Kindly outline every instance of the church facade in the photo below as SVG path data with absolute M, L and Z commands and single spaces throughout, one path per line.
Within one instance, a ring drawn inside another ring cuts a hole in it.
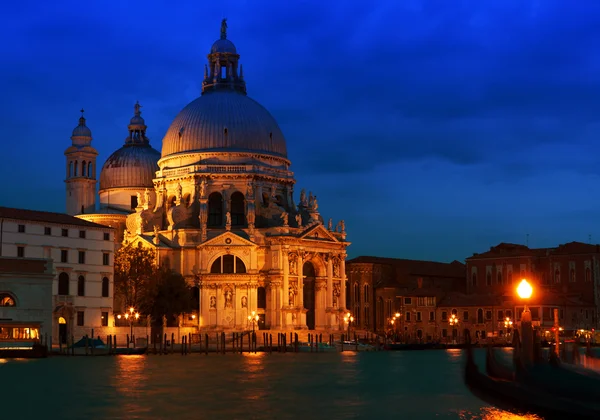
M 290 168 L 285 139 L 276 121 L 266 109 L 247 96 L 245 80 L 236 47 L 227 37 L 227 25 L 223 20 L 220 38 L 212 45 L 205 70 L 201 96 L 190 103 L 176 116 L 163 139 L 161 154 L 151 148 L 145 133 L 146 127 L 138 103 L 129 126 L 129 135 L 123 147 L 107 160 L 100 175 L 100 205 L 98 211 L 90 212 L 86 194 L 72 195 L 67 188 L 67 209 L 81 209 L 80 218 L 117 227 L 122 242 L 154 249 L 157 263 L 166 265 L 183 275 L 199 296 L 198 327 L 203 330 L 237 330 L 251 328 L 249 317 L 253 312 L 259 316 L 258 327 L 272 329 L 342 330 L 346 298 L 345 258 L 348 245 L 344 221 L 323 223 L 316 195 L 302 191 L 298 203 L 294 201 L 294 175 Z

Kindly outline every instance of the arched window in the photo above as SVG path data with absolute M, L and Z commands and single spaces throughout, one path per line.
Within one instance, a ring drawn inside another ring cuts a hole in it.
M 457 309 L 452 309 L 451 314 L 457 316 L 458 312 Z
M 370 307 L 365 307 L 364 310 L 364 326 L 367 327 L 370 325 L 369 308 Z
M 484 316 L 483 309 L 479 308 L 477 312 L 477 323 L 480 324 L 484 323 Z
M 208 202 L 208 211 L 209 215 L 207 223 L 209 227 L 221 227 L 223 224 L 223 200 L 221 194 L 217 192 L 214 192 L 209 195 Z
M 232 226 L 244 226 L 246 222 L 245 219 L 245 199 L 244 195 L 240 192 L 234 192 L 231 196 L 231 220 Z
M 591 270 L 588 266 L 585 270 L 585 282 L 591 282 Z
M 16 306 L 15 299 L 10 295 L 6 293 L 1 293 L 0 296 L 0 307 L 12 307 Z
M 474 288 L 477 284 L 477 275 L 474 271 L 474 273 L 472 273 L 472 285 Z
M 216 259 L 213 263 L 211 267 L 211 274 L 230 274 L 234 273 L 239 274 L 246 273 L 246 269 L 245 265 L 241 259 L 236 256 L 231 255 L 227 254 L 229 255 L 224 255 Z
M 384 325 L 384 302 L 382 297 L 377 298 L 377 323 L 378 327 L 382 328 Z
M 58 295 L 69 295 L 69 276 L 67 273 L 63 272 L 59 274 L 58 283 Z
M 74 175 L 74 163 L 72 160 L 69 164 L 69 177 L 73 177 Z
M 502 272 L 499 271 L 497 274 L 497 284 L 502 284 Z
M 364 301 L 365 303 L 369 303 L 369 286 L 368 284 L 364 284 L 363 288 L 364 294 Z
M 556 283 L 560 283 L 561 279 L 560 278 L 560 271 L 557 267 L 554 273 L 554 282 Z
M 354 299 L 355 305 L 359 305 L 360 301 L 360 288 L 358 283 L 355 283 L 354 286 Z
M 102 280 L 102 297 L 109 297 L 109 279 L 106 277 L 105 276 Z
M 576 282 L 576 276 L 575 269 L 571 269 L 570 272 L 570 282 Z
M 86 161 L 82 161 L 81 171 L 81 175 L 84 176 L 86 176 L 87 172 Z
M 506 279 L 507 284 L 512 284 L 512 271 L 508 271 L 507 274 L 507 281 Z
M 75 161 L 74 166 L 74 176 L 78 176 L 78 161 Z
M 266 309 L 266 300 L 267 302 L 266 295 L 266 291 L 265 287 L 258 287 L 257 290 L 257 308 L 262 309 Z
M 88 176 L 89 178 L 93 178 L 92 174 L 93 172 L 93 166 L 92 162 L 89 162 L 88 165 Z
M 78 279 L 77 288 L 77 292 L 78 296 L 85 296 L 85 280 L 84 276 L 79 276 Z
M 491 272 L 488 272 L 486 275 L 486 282 L 487 286 L 491 286 L 492 284 L 492 276 Z

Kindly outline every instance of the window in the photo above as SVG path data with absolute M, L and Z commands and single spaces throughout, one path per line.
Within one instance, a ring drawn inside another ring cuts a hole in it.
M 530 309 L 532 320 L 538 320 L 540 319 L 539 312 L 539 307 L 531 307 Z
M 221 66 L 221 79 L 226 79 L 227 77 L 227 70 L 226 66 Z
M 44 230 L 44 234 L 48 236 L 52 234 L 52 230 L 51 227 L 45 227 Z
M 486 282 L 487 286 L 491 286 L 492 284 L 492 276 L 491 272 L 488 272 L 486 275 Z
M 85 264 L 85 251 L 79 251 L 78 256 L 78 260 L 79 264 Z
M 497 273 L 497 284 L 502 284 L 502 273 L 503 272 L 499 271 Z
M 18 232 L 21 233 L 25 233 L 25 226 L 26 225 L 20 224 L 18 226 Z
M 86 231 L 84 230 L 80 230 L 79 233 L 79 238 L 81 238 L 85 239 L 86 237 Z
M 429 306 L 435 306 L 435 297 L 426 297 L 426 305 Z
M 586 320 L 589 319 L 589 312 L 586 308 L 585 313 L 585 318 Z
M 408 297 L 406 298 L 404 298 L 404 304 L 407 305 L 412 305 L 412 298 Z
M 505 316 L 509 318 L 512 318 L 512 311 L 510 310 L 506 310 L 506 312 Z
M 84 326 L 84 311 L 77 311 L 77 326 Z
M 443 322 L 447 322 L 448 316 L 447 317 L 447 313 L 446 311 L 442 311 L 441 314 L 441 319 Z
M 507 278 L 506 280 L 507 284 L 512 284 L 513 280 L 513 278 L 512 271 L 508 271 L 507 274 Z
M 442 337 L 445 338 L 447 337 L 447 329 L 442 329 Z
M 58 295 L 69 295 L 69 276 L 67 273 L 63 272 L 59 275 L 58 284 Z
M 102 297 L 109 297 L 109 279 L 106 277 L 105 276 L 102 280 Z
M 101 326 L 105 327 L 108 326 L 108 312 L 101 312 Z
M 405 316 L 405 320 L 408 322 L 412 321 L 411 320 L 411 312 L 407 311 Z
M 477 284 L 477 275 L 476 273 L 472 273 L 472 285 L 474 288 Z
M 78 292 L 78 296 L 85 296 L 85 280 L 84 276 L 79 276 L 78 279 L 78 283 L 77 288 Z
M 492 319 L 492 312 L 491 310 L 487 310 L 485 315 L 486 321 L 491 321 Z
M 561 282 L 560 277 L 560 272 L 559 268 L 556 268 L 554 274 L 554 281 L 555 283 L 559 283 Z
M 231 207 L 231 222 L 232 226 L 244 226 L 246 222 L 245 217 L 245 198 L 243 194 L 239 192 L 234 192 L 231 196 L 230 209 Z
M 569 278 L 570 282 L 576 282 L 576 276 L 575 269 L 571 268 Z
M 0 295 L 0 307 L 12 307 L 16 306 L 14 298 L 10 295 L 5 293 L 1 294 Z
M 481 308 L 477 310 L 477 322 L 478 324 L 482 324 L 484 321 L 484 317 L 483 319 L 484 314 L 483 313 L 483 308 L 482 310 Z
M 103 265 L 109 265 L 109 253 L 103 253 Z
M 109 239 L 110 241 L 110 233 L 105 232 L 103 235 L 104 240 L 108 241 Z
M 217 192 L 214 192 L 209 195 L 208 202 L 208 214 L 209 212 L 208 221 L 208 227 L 221 227 L 223 224 L 223 200 L 221 194 Z
M 61 232 L 61 236 L 66 237 L 68 237 L 68 229 L 62 229 Z
M 469 317 L 469 313 L 468 311 L 464 311 L 463 314 L 463 321 L 468 321 Z
M 588 266 L 585 270 L 585 282 L 591 282 L 591 270 Z
M 421 312 L 419 311 L 417 312 L 416 313 L 416 320 L 417 322 L 421 322 L 422 320 Z
M 211 273 L 216 274 L 246 273 L 245 265 L 241 259 L 236 256 L 232 255 L 224 255 L 217 258 L 213 263 L 211 267 Z
M 458 313 L 457 309 L 452 309 L 451 314 L 457 316 L 458 314 Z
M 503 310 L 498 310 L 497 315 L 497 317 L 498 321 L 504 321 L 504 314 Z
M 21 246 L 18 246 L 17 249 L 17 257 L 22 258 L 25 256 L 25 247 Z
M 363 288 L 364 296 L 364 303 L 369 303 L 369 286 L 368 284 L 364 284 Z
M 135 210 L 137 208 L 138 204 L 138 200 L 136 195 L 132 195 L 130 201 L 130 206 L 131 210 Z
M 370 324 L 370 315 L 369 308 L 368 306 L 364 308 L 364 323 L 365 327 L 368 327 Z
M 61 263 L 67 263 L 68 261 L 68 250 L 61 250 Z
M 425 298 L 423 297 L 417 297 L 417 306 L 425 306 Z
M 435 313 L 434 311 L 430 311 L 429 314 L 429 321 L 435 321 Z

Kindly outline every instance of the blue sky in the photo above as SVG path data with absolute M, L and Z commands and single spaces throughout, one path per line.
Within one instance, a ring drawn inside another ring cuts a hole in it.
M 152 145 L 160 151 L 163 136 L 176 113 L 200 94 L 203 67 L 211 44 L 218 38 L 221 17 L 228 17 L 228 34 L 240 53 L 249 95 L 271 111 L 284 132 L 297 181 L 295 199 L 302 187 L 317 194 L 322 216 L 345 219 L 350 242 L 349 256 L 370 255 L 447 261 L 465 258 L 500 242 L 525 243 L 529 233 L 529 246 L 553 246 L 574 240 L 600 242 L 600 176 L 599 153 L 600 123 L 600 3 L 591 1 L 515 0 L 323 2 L 319 1 L 152 1 L 58 2 L 34 1 L 4 5 L 0 23 L 0 93 L 0 113 L 4 164 L 0 168 L 3 183 L 0 205 L 64 212 L 64 150 L 70 145 L 70 134 L 83 106 L 99 157 L 99 166 L 124 140 L 135 101 L 140 100 Z

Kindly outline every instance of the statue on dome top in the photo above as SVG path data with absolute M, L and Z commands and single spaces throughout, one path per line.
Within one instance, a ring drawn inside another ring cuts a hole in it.
M 310 193 L 309 191 L 308 203 L 308 207 L 311 208 L 313 207 L 314 203 L 314 198 L 311 191 Z
M 295 219 L 297 223 L 299 229 L 300 228 L 302 227 L 302 217 L 300 213 L 298 213 L 297 215 L 296 213 Z
M 227 35 L 227 20 L 228 19 L 224 18 L 221 23 L 221 39 L 226 39 Z
M 283 218 L 283 226 L 286 227 L 288 226 L 288 216 L 289 216 L 287 212 L 283 212 L 280 217 L 282 220 Z
M 329 231 L 333 231 L 333 221 L 331 217 L 328 222 L 328 229 Z
M 305 188 L 301 190 L 300 199 L 300 206 L 307 206 L 307 200 Z
M 139 101 L 136 101 L 136 104 L 134 106 L 134 113 L 137 117 L 138 116 L 142 113 L 141 112 L 140 108 L 142 107 L 139 103 Z

